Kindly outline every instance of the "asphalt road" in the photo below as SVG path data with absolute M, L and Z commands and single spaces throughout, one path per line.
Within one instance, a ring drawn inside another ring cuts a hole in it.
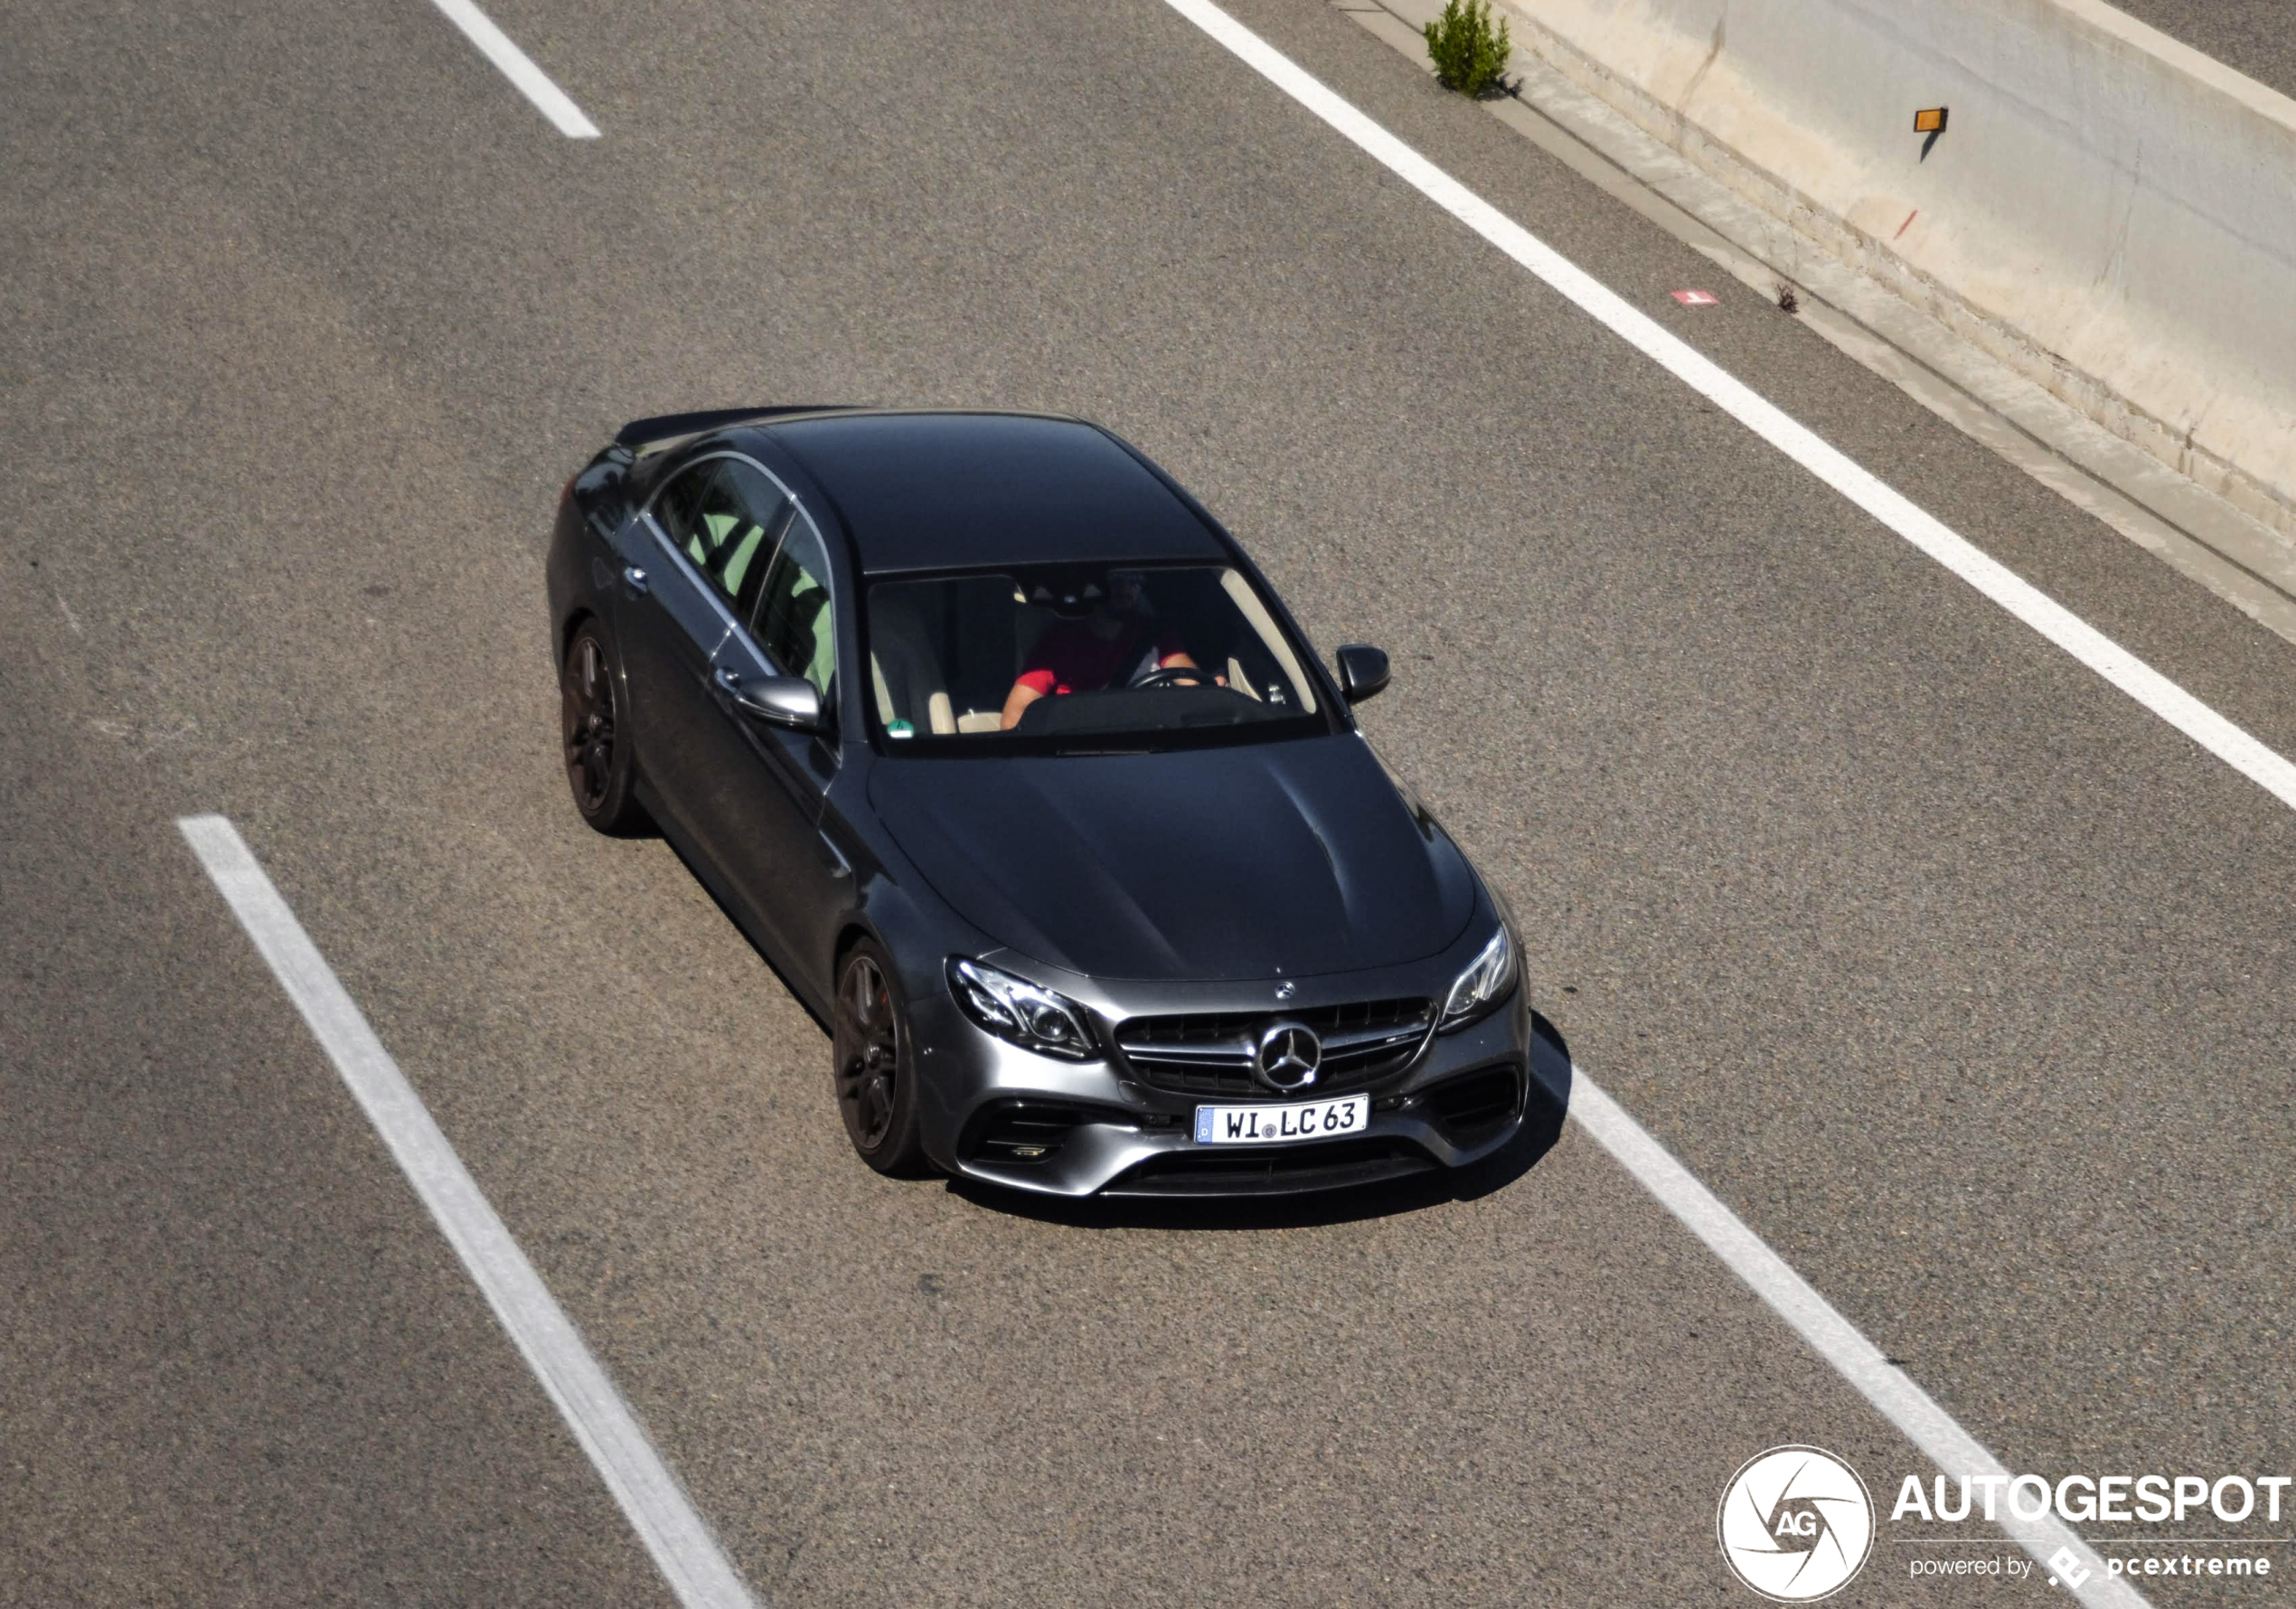
M 2296 95 L 2296 35 L 2291 34 L 2290 9 L 2280 0 L 2116 0 L 2117 8 L 2188 45 L 2214 57 L 2283 95 Z
M 848 1154 L 828 1091 L 825 1040 L 663 844 L 589 836 L 563 796 L 539 561 L 560 481 L 622 419 L 683 407 L 795 397 L 1051 407 L 1104 419 L 1170 466 L 1247 541 L 1320 643 L 1384 643 L 1398 673 L 1366 723 L 1523 915 L 1534 998 L 1580 1065 L 2013 1470 L 2296 1473 L 2289 919 L 2296 817 L 1827 491 L 1381 172 L 1155 0 L 587 8 L 503 0 L 489 11 L 605 131 L 569 142 L 419 0 L 339 8 L 92 2 L 14 16 L 0 73 L 0 398 L 12 422 L 0 594 L 0 1603 L 669 1603 L 585 1460 L 174 832 L 183 813 L 233 818 L 757 1590 L 778 1604 L 1747 1603 L 1717 1561 L 1713 1504 L 1733 1469 L 1774 1443 L 1821 1443 L 1887 1494 L 1920 1456 L 1579 1131 L 1464 1186 L 1258 1213 L 1036 1212 L 992 1196 L 877 1179 Z M 1237 0 L 1236 14 L 1376 118 L 1985 549 L 2284 754 L 2296 749 L 2296 651 L 1987 454 L 1314 0 Z M 1897 1540 L 1844 1601 L 1935 1604 L 2015 1591 L 1907 1581 Z M 2148 1585 L 2160 1604 L 2269 1602 L 2278 1580 Z

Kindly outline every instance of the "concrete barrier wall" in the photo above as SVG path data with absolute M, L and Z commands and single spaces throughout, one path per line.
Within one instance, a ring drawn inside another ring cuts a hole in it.
M 2296 104 L 2092 0 L 1509 0 L 1517 41 L 1736 190 L 2082 410 L 2283 532 L 2296 536 Z M 1947 106 L 1951 123 L 1924 157 L 1915 109 Z

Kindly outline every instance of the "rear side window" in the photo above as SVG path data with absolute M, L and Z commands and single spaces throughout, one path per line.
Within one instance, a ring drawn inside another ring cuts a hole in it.
M 687 468 L 663 488 L 654 512 L 663 531 L 739 616 L 747 616 L 758 598 L 777 543 L 793 511 L 788 499 L 762 474 L 740 459 L 715 458 Z

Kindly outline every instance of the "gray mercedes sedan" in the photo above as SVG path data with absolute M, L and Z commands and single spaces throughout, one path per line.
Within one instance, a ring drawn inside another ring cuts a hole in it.
M 1387 685 L 1384 653 L 1343 645 L 1329 671 L 1237 542 L 1202 506 L 1135 448 L 1091 423 L 1038 415 L 804 407 L 682 415 L 632 422 L 566 486 L 547 569 L 568 781 L 584 820 L 609 834 L 659 830 L 830 1033 L 832 1088 L 854 1150 L 885 1173 L 944 1172 L 1059 1197 L 1259 1195 L 1356 1185 L 1477 1162 L 1504 1146 L 1524 1121 L 1530 1025 L 1517 936 L 1504 906 L 1358 731 L 1350 708 Z

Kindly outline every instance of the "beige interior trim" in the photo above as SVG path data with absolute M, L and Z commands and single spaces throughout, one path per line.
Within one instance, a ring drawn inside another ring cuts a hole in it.
M 1313 682 L 1304 673 L 1282 634 L 1246 579 L 1234 569 L 1224 569 L 1219 583 L 1261 638 L 1299 694 L 1307 713 L 1316 713 L 1317 706 Z

